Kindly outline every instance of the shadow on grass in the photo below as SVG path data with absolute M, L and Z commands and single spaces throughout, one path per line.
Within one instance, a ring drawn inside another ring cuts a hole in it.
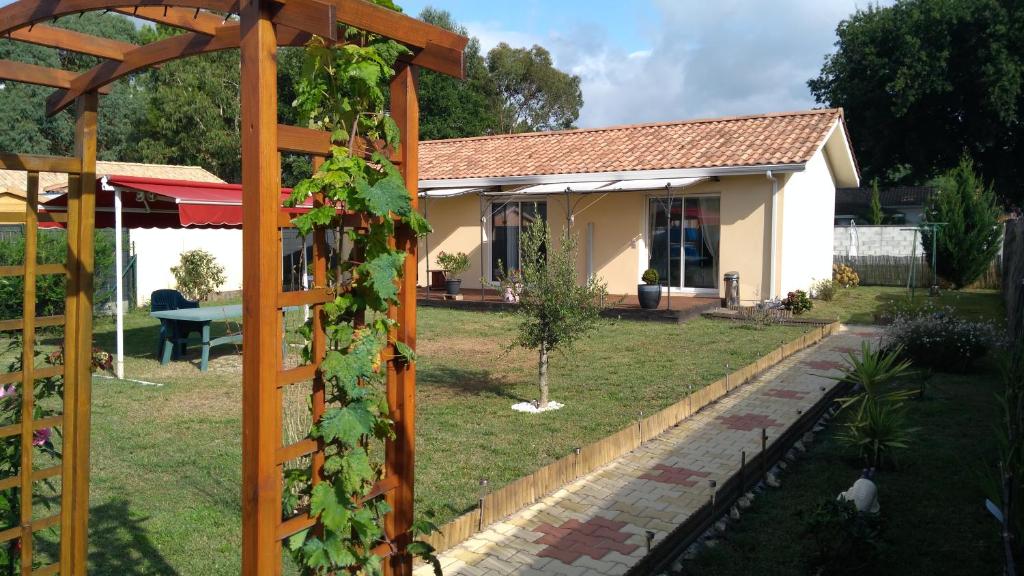
M 134 576 L 138 575 L 179 576 L 178 572 L 170 565 L 153 545 L 143 524 L 149 518 L 141 517 L 131 511 L 128 500 L 119 500 L 90 508 L 90 551 L 88 561 L 90 574 L 101 576 Z M 45 540 L 37 539 L 36 544 L 38 552 L 55 559 L 59 558 L 59 538 Z
M 476 395 L 487 394 L 512 400 L 516 402 L 524 402 L 528 400 L 510 390 L 511 386 L 503 380 L 492 376 L 488 370 L 459 368 L 444 366 L 421 366 L 417 369 L 417 379 L 419 384 L 445 389 L 457 395 Z

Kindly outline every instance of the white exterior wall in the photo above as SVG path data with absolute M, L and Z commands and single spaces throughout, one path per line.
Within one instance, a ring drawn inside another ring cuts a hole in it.
M 787 292 L 799 289 L 808 291 L 814 281 L 831 277 L 832 254 L 834 233 L 835 183 L 823 150 L 819 149 L 808 164 L 804 171 L 795 173 L 786 180 L 782 195 L 781 220 L 778 224 L 780 255 L 779 295 L 784 296 Z
M 129 232 L 130 241 L 138 258 L 138 287 L 137 302 L 140 306 L 149 301 L 151 293 L 156 289 L 175 288 L 175 281 L 170 269 L 179 263 L 181 253 L 200 248 L 211 253 L 225 270 L 226 282 L 217 291 L 229 291 L 240 290 L 242 285 L 242 231 L 238 229 L 134 229 Z

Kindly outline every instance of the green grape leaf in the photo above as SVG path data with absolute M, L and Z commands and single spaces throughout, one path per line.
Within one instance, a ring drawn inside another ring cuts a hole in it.
M 333 442 L 339 440 L 349 446 L 356 446 L 360 437 L 371 433 L 374 422 L 374 416 L 362 402 L 356 402 L 340 408 L 332 408 L 325 412 L 318 427 L 325 442 Z

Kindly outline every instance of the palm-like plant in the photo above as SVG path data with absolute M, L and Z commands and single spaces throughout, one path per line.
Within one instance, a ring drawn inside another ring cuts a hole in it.
M 849 353 L 846 359 L 847 365 L 842 376 L 829 378 L 853 384 L 855 394 L 839 400 L 840 410 L 850 410 L 850 419 L 837 437 L 840 441 L 858 450 L 861 456 L 867 459 L 869 466 L 878 467 L 884 458 L 893 459 L 893 452 L 906 448 L 915 429 L 907 427 L 903 403 L 914 395 L 916 391 L 890 387 L 893 381 L 912 374 L 911 363 L 901 358 L 901 348 L 897 347 L 887 350 L 873 349 L 868 342 L 863 342 L 860 355 Z
M 889 350 L 875 349 L 866 340 L 862 344 L 860 355 L 849 353 L 845 359 L 847 364 L 843 375 L 838 377 L 827 376 L 832 379 L 853 384 L 855 395 L 839 399 L 840 409 L 854 408 L 856 420 L 862 418 L 868 402 L 882 402 L 901 403 L 914 395 L 914 390 L 896 389 L 887 389 L 887 385 L 896 380 L 913 374 L 911 362 L 901 358 L 902 348 L 898 346 Z

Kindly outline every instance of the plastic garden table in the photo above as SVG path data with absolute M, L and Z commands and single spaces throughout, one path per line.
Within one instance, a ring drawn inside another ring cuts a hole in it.
M 242 334 L 231 334 L 212 339 L 210 337 L 210 327 L 213 321 L 224 321 L 243 318 L 242 305 L 229 305 L 225 306 L 204 307 L 150 312 L 151 316 L 159 319 L 164 324 L 161 361 L 162 366 L 168 364 L 171 359 L 174 348 L 177 344 L 171 335 L 175 334 L 174 323 L 180 321 L 196 322 L 201 324 L 201 342 L 202 348 L 200 370 L 205 372 L 208 368 L 209 352 L 212 347 L 224 344 L 242 344 Z M 287 356 L 287 341 L 282 333 L 282 357 Z M 301 308 L 290 307 L 282 310 L 282 317 L 288 310 Z

